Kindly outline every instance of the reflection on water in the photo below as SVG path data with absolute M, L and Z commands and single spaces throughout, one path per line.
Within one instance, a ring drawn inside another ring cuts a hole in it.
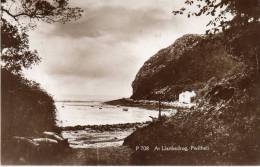
M 63 127 L 67 126 L 86 125 L 97 125 L 112 124 L 127 123 L 144 122 L 150 120 L 149 116 L 156 117 L 158 116 L 158 111 L 152 110 L 143 109 L 135 107 L 126 107 L 106 105 L 99 102 L 56 102 L 57 111 L 56 114 L 57 122 L 58 126 L 62 126 Z M 162 114 L 169 115 L 175 113 L 175 110 L 166 110 L 161 112 Z

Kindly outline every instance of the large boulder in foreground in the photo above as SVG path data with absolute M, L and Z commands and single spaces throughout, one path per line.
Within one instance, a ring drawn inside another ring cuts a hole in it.
M 58 160 L 59 160 L 59 157 L 65 155 L 70 149 L 68 141 L 58 134 L 54 132 L 50 132 L 46 131 L 44 133 L 40 134 L 37 136 L 24 137 L 20 136 L 15 136 L 8 141 L 8 145 L 12 145 L 12 148 L 5 153 L 4 157 L 4 161 L 2 161 L 3 164 L 8 165 L 46 165 L 46 164 L 50 165 L 54 163 Z
M 231 71 L 238 66 L 238 62 L 229 56 L 224 47 L 221 41 L 216 39 L 214 43 L 208 41 L 208 37 L 199 35 L 185 35 L 178 39 L 170 46 L 161 50 L 147 61 L 144 64 L 137 74 L 135 79 L 132 84 L 133 90 L 133 94 L 131 98 L 138 100 L 138 99 L 157 100 L 159 91 L 163 95 L 162 100 L 176 100 L 179 93 L 188 90 L 197 90 L 205 86 L 206 82 L 213 77 L 217 79 L 222 78 Z

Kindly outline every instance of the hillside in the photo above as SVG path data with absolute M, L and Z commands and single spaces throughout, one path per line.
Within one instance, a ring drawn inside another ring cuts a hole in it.
M 164 100 L 171 100 L 176 99 L 176 95 L 180 92 L 191 89 L 196 91 L 198 95 L 196 99 L 197 106 L 191 109 L 177 111 L 176 115 L 156 121 L 145 127 L 138 129 L 124 140 L 124 144 L 136 150 L 132 155 L 132 163 L 140 165 L 251 165 L 260 164 L 260 148 L 260 91 L 259 68 L 258 61 L 260 54 L 254 51 L 259 50 L 260 37 L 259 30 L 259 24 L 233 38 L 234 43 L 237 49 L 235 52 L 228 52 L 221 41 L 221 37 L 215 36 L 212 38 L 193 35 L 187 35 L 179 39 L 172 45 L 160 51 L 146 62 L 137 75 L 133 85 L 133 93 L 132 98 L 137 99 L 158 99 L 160 95 L 155 92 L 162 91 Z M 162 149 L 168 147 L 168 151 Z M 171 150 L 170 147 L 177 147 Z
M 43 159 L 41 156 L 35 153 L 39 153 L 40 145 L 37 151 L 34 150 L 34 143 L 30 139 L 36 138 L 43 137 L 43 131 L 49 131 L 58 132 L 55 121 L 55 109 L 54 101 L 50 95 L 46 92 L 40 88 L 40 86 L 36 82 L 30 81 L 19 75 L 15 75 L 5 69 L 1 69 L 1 97 L 1 149 L 1 160 L 2 164 L 16 164 L 31 163 L 32 160 L 28 160 L 35 155 Z M 34 157 L 35 161 L 39 160 Z M 47 153 L 43 150 L 44 154 Z M 49 152 L 50 156 L 52 154 Z
M 186 90 L 197 90 L 205 86 L 206 82 L 213 77 L 218 80 L 223 77 L 228 73 L 236 68 L 239 68 L 240 64 L 230 56 L 227 53 L 221 40 L 217 40 L 213 43 L 208 40 L 205 36 L 195 35 L 185 35 L 178 39 L 170 46 L 161 50 L 147 61 L 144 64 L 137 74 L 135 79 L 132 84 L 133 92 L 132 99 L 143 99 L 156 100 L 158 97 L 158 93 L 161 92 L 163 100 L 170 100 L 168 101 L 176 100 L 178 94 Z

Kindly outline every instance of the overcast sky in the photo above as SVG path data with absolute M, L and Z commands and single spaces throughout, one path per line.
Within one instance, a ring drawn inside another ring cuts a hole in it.
M 182 1 L 178 0 L 133 0 L 129 1 L 125 0 L 73 0 L 73 5 L 76 5 L 84 9 L 84 14 L 80 20 L 64 24 L 57 23 L 53 24 L 40 23 L 36 30 L 30 32 L 30 47 L 37 50 L 42 58 L 42 62 L 38 66 L 34 66 L 31 70 L 26 71 L 26 75 L 30 78 L 37 81 L 56 99 L 61 100 L 66 99 L 89 100 L 98 97 L 105 97 L 108 99 L 123 97 L 129 97 L 132 92 L 131 84 L 134 79 L 136 74 L 144 62 L 162 48 L 166 47 L 171 44 L 179 37 L 188 33 L 204 33 L 206 28 L 205 26 L 208 21 L 206 17 L 189 19 L 182 16 L 174 16 L 171 11 L 178 8 L 182 5 Z

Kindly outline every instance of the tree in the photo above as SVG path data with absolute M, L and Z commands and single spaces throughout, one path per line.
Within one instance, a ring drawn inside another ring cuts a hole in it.
M 72 20 L 72 19 L 76 19 L 80 18 L 83 11 L 81 8 L 75 7 L 70 7 L 68 1 L 70 0 L 1 0 L 2 4 L 1 10 L 6 14 L 16 21 L 19 21 L 20 18 L 28 18 L 31 20 L 35 19 L 38 20 L 44 21 L 50 23 L 56 22 L 60 22 L 65 23 Z
M 2 18 L 1 21 L 2 28 L 1 33 L 2 40 L 1 41 L 1 58 L 4 63 L 3 66 L 6 70 L 10 71 L 13 73 L 18 74 L 21 72 L 22 68 L 28 68 L 32 66 L 34 64 L 36 64 L 40 62 L 40 58 L 36 50 L 33 50 L 33 51 L 29 49 L 29 44 L 28 35 L 24 32 L 19 32 L 18 28 Z
M 195 16 L 207 15 L 212 17 L 212 20 L 206 26 L 212 26 L 212 29 L 207 30 L 207 33 L 216 33 L 221 31 L 225 32 L 224 31 L 235 28 L 240 28 L 246 26 L 250 24 L 259 23 L 260 15 L 260 1 L 258 0 L 202 0 L 187 0 L 184 2 L 186 6 L 172 13 L 176 15 L 181 14 L 186 14 L 188 17 Z M 192 10 L 192 8 L 195 9 L 196 10 Z
M 250 67 L 254 68 L 258 78 L 260 71 L 259 72 L 260 49 L 259 45 L 260 41 L 260 0 L 185 0 L 185 6 L 180 9 L 172 12 L 176 15 L 181 15 L 186 14 L 188 17 L 195 16 L 207 15 L 212 17 L 212 20 L 206 25 L 211 27 L 205 33 L 211 35 L 221 32 L 222 37 L 223 41 L 226 45 L 229 52 L 243 61 Z
M 54 131 L 59 132 L 56 127 L 55 122 L 55 106 L 53 98 L 35 82 L 26 79 L 22 74 L 22 69 L 31 67 L 31 66 L 40 62 L 40 58 L 36 50 L 32 50 L 29 46 L 28 30 L 33 29 L 36 25 L 37 21 L 43 21 L 49 23 L 58 22 L 65 23 L 74 19 L 78 19 L 83 11 L 79 8 L 75 8 L 69 7 L 68 0 L 1 0 L 1 55 L 1 81 L 2 79 L 1 92 L 2 96 L 1 103 L 1 130 L 1 134 L 2 162 L 6 163 L 7 162 L 19 163 L 19 157 L 28 157 L 23 161 L 30 163 L 35 153 L 33 150 L 29 150 L 28 144 L 25 150 L 22 143 L 17 146 L 13 136 L 36 136 L 40 134 L 44 131 Z M 22 147 L 21 152 L 18 150 Z M 38 158 L 42 160 L 42 156 Z
M 82 14 L 83 10 L 77 7 L 73 8 L 69 6 L 68 0 L 1 0 L 2 5 L 1 8 L 2 13 L 1 22 L 1 57 L 3 68 L 15 74 L 21 74 L 22 68 L 29 68 L 33 65 L 40 63 L 40 58 L 36 50 L 30 50 L 29 45 L 29 41 L 27 32 L 36 26 L 36 21 L 43 21 L 48 23 L 52 23 L 57 22 L 65 23 L 74 19 L 75 20 L 80 18 Z

